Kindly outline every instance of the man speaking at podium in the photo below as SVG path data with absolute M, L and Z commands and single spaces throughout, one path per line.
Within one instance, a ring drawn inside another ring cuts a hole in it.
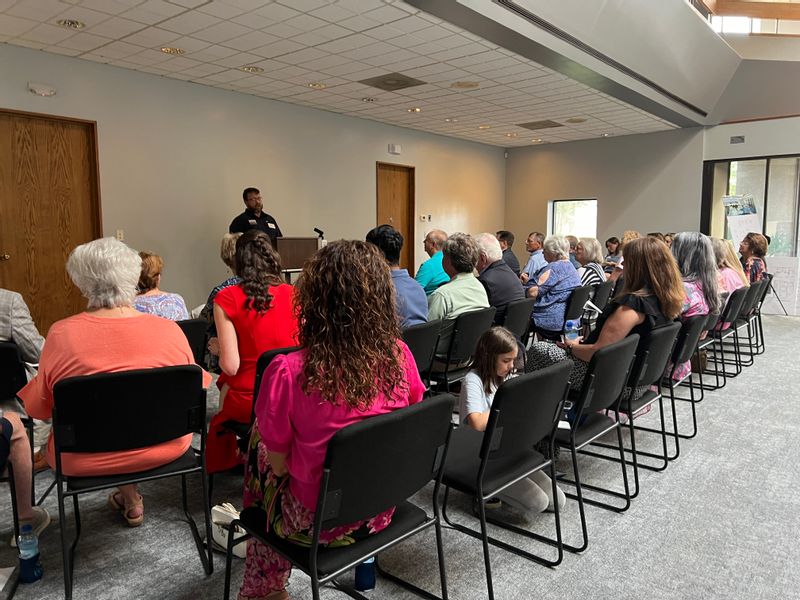
M 275 219 L 269 214 L 262 212 L 263 204 L 260 192 L 257 188 L 249 187 L 244 189 L 242 196 L 246 207 L 245 211 L 233 219 L 229 227 L 229 233 L 243 233 L 252 229 L 257 229 L 267 234 L 270 238 L 273 248 L 277 248 L 276 244 L 277 238 L 282 236 L 281 231 Z

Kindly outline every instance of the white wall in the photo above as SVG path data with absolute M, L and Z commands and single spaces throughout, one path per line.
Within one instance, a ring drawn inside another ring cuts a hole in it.
M 225 269 L 218 257 L 219 239 L 234 216 L 243 210 L 240 190 L 251 185 L 261 189 L 266 211 L 276 217 L 285 235 L 312 235 L 313 226 L 324 230 L 328 239 L 361 238 L 376 222 L 375 162 L 382 161 L 416 166 L 416 213 L 434 215 L 431 223 L 416 222 L 415 250 L 418 264 L 425 257 L 421 243 L 427 230 L 435 227 L 451 231 L 495 231 L 504 225 L 505 167 L 501 149 L 174 80 L 22 48 L 0 44 L 0 107 L 97 121 L 104 233 L 110 235 L 122 228 L 131 247 L 155 251 L 165 258 L 164 288 L 184 295 L 191 306 L 204 302 L 210 288 L 223 277 Z M 59 90 L 53 98 L 39 98 L 26 91 L 27 81 L 47 82 Z M 401 143 L 404 153 L 397 157 L 387 154 L 388 143 Z
M 787 118 L 720 125 L 706 129 L 705 135 L 703 156 L 705 160 L 743 158 L 763 156 L 773 156 L 787 154 L 800 154 L 800 117 Z M 730 144 L 730 137 L 744 135 L 746 141 L 741 144 Z
M 703 134 L 700 128 L 650 134 L 564 143 L 509 150 L 507 165 L 506 223 L 520 242 L 513 248 L 521 260 L 527 256 L 522 241 L 533 230 L 546 232 L 548 203 L 555 199 L 598 198 L 597 238 L 603 240 L 613 235 L 620 236 L 624 230 L 633 229 L 641 232 L 697 230 L 699 226 L 702 170 Z

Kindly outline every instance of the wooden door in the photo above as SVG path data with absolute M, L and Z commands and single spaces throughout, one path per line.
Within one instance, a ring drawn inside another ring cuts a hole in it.
M 414 217 L 415 213 L 414 200 L 414 167 L 405 166 L 378 162 L 377 167 L 377 220 L 376 225 L 389 224 L 399 231 L 403 236 L 404 242 L 400 258 L 400 267 L 408 270 L 413 275 L 415 242 L 414 233 Z
M 42 115 L 0 110 L 0 287 L 21 293 L 29 307 L 39 330 L 44 336 L 53 322 L 81 311 L 87 303 L 66 273 L 65 265 L 68 255 L 76 246 L 101 236 L 101 228 L 95 123 Z

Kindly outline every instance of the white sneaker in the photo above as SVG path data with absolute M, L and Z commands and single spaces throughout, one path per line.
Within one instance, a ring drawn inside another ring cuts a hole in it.
M 30 519 L 20 521 L 19 526 L 21 531 L 22 525 L 29 524 L 32 526 L 33 532 L 37 537 L 48 527 L 51 522 L 51 518 L 47 510 L 38 506 L 32 508 L 34 513 L 34 517 Z M 17 542 L 16 537 L 12 535 L 10 542 L 10 547 L 17 548 Z

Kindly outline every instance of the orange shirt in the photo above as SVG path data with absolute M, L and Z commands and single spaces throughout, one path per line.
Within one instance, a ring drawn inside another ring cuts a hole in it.
M 58 381 L 72 376 L 191 364 L 196 364 L 184 333 L 174 322 L 152 315 L 144 314 L 122 318 L 108 318 L 81 313 L 55 323 L 50 329 L 41 355 L 38 374 L 18 394 L 30 416 L 40 419 L 50 419 L 53 411 L 53 388 Z M 185 453 L 191 442 L 190 435 L 157 445 L 123 452 L 75 454 L 66 453 L 62 455 L 62 470 L 69 475 L 106 475 L 151 469 L 176 459 Z M 139 422 L 137 406 L 114 406 L 110 397 L 108 410 L 122 410 L 130 413 L 132 426 Z M 47 447 L 47 459 L 51 466 L 55 464 L 52 434 Z M 212 377 L 203 371 L 203 386 L 208 387 Z

